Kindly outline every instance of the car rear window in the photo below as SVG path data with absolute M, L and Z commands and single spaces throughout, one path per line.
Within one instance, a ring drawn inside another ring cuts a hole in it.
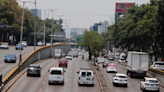
M 119 78 L 127 78 L 124 76 L 116 76 Z
M 105 61 L 105 63 L 112 63 L 109 61 Z
M 115 65 L 108 65 L 111 66 L 117 66 Z
M 61 70 L 51 70 L 51 74 L 61 75 Z
M 155 65 L 164 65 L 164 63 L 155 63 Z
M 67 61 L 65 60 L 59 60 L 62 61 Z
M 85 77 L 86 76 L 86 72 L 82 72 L 81 75 L 81 77 Z
M 159 81 L 153 80 L 149 80 L 146 82 L 153 83 L 157 83 Z
M 87 76 L 91 76 L 92 75 L 91 72 L 87 72 Z

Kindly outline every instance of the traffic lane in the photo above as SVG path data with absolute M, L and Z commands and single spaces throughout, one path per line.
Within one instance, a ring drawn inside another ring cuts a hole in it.
M 142 92 L 140 89 L 140 81 L 143 79 L 136 78 L 132 78 L 127 75 L 128 79 L 128 87 L 126 88 L 127 87 L 118 86 L 114 87 L 116 86 L 113 86 L 112 80 L 112 76 L 116 73 L 106 73 L 106 69 L 104 69 L 106 68 L 102 69 L 104 74 L 107 78 L 111 87 L 113 91 L 114 92 L 121 92 L 119 91 L 124 92 Z M 126 70 L 127 72 L 126 67 L 127 66 L 123 66 L 114 61 L 114 62 L 111 63 L 115 63 L 117 65 L 118 73 L 121 73 L 126 74 Z M 161 86 L 160 88 L 161 92 L 164 90 Z
M 38 64 L 41 66 L 42 70 L 41 71 L 41 77 L 29 76 L 27 78 L 27 72 L 22 75 L 14 85 L 10 88 L 8 92 L 37 92 L 37 91 L 39 87 L 42 82 L 42 81 L 45 77 L 47 75 L 48 71 L 52 65 L 56 63 L 58 60 L 51 59 L 47 59 L 49 60 L 46 60 Z
M 0 62 L 0 71 L 2 74 L 3 79 L 9 72 L 17 66 L 18 66 L 19 62 L 19 51 L 16 55 L 17 58 L 16 63 L 4 63 L 4 58 L 2 62 Z M 27 56 L 33 52 L 32 48 L 27 48 L 25 51 L 25 48 L 22 52 L 22 60 L 26 58 Z
M 140 79 L 128 77 L 128 79 L 130 79 L 129 83 L 131 80 L 132 82 L 132 83 L 136 85 L 138 89 L 139 88 L 140 90 L 140 81 L 143 79 Z M 113 63 L 114 63 L 119 67 L 120 67 L 122 72 L 126 74 L 127 70 L 126 66 L 125 66 L 118 64 L 119 63 L 114 61 Z M 161 85 L 160 87 L 160 92 L 163 92 L 164 90 L 164 89 Z M 127 76 L 128 76 L 128 75 L 127 74 Z
M 95 83 L 94 87 L 86 85 L 82 86 L 78 86 L 78 76 L 77 71 L 79 71 L 81 67 L 82 68 L 91 68 L 90 64 L 85 60 L 82 60 L 82 58 L 80 55 L 79 58 L 73 58 L 73 60 L 69 60 L 68 66 L 66 69 L 64 66 L 65 71 L 66 71 L 64 75 L 65 77 L 65 84 L 63 85 L 58 84 L 52 85 L 48 85 L 48 80 L 45 80 L 46 85 L 42 86 L 41 90 L 40 88 L 41 92 L 54 92 L 54 89 L 57 92 L 92 92 L 90 91 L 96 92 L 100 92 L 100 89 L 96 76 L 94 76 L 94 85 Z M 86 52 L 85 57 L 88 56 Z M 57 66 L 59 65 L 54 65 Z

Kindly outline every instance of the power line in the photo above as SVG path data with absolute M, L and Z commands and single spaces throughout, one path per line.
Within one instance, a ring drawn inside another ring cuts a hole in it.
M 58 13 L 68 14 L 79 15 L 83 15 L 96 16 L 108 16 L 109 17 L 111 15 L 104 15 L 92 14 L 86 14 L 76 13 L 64 12 L 55 12 Z

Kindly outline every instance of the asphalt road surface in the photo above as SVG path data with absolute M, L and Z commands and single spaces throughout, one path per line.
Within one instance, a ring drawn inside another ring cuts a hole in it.
M 64 75 L 65 77 L 65 84 L 63 85 L 57 84 L 53 85 L 49 85 L 48 82 L 47 78 L 48 70 L 53 66 L 58 67 L 58 60 L 54 59 L 49 59 L 44 61 L 38 64 L 42 67 L 41 76 L 42 77 L 37 77 L 29 76 L 27 78 L 27 73 L 26 73 L 19 79 L 18 80 L 9 90 L 8 92 L 55 92 L 53 91 L 58 92 L 100 92 L 100 88 L 95 74 L 94 79 L 94 86 L 95 87 L 86 85 L 80 86 L 78 86 L 78 77 L 77 70 L 78 72 L 80 68 L 91 68 L 91 66 L 87 61 L 86 62 L 87 58 L 83 59 L 82 58 L 80 55 L 78 58 L 73 58 L 73 60 L 69 60 L 68 65 L 68 67 L 63 67 L 65 71 L 66 71 Z M 87 55 L 89 54 L 85 53 L 85 57 L 89 56 Z
M 1 73 L 3 78 L 13 69 L 17 66 L 18 66 L 19 62 L 20 50 L 15 50 L 15 46 L 12 46 L 11 48 L 10 46 L 8 50 L 4 49 L 0 49 L 0 73 Z M 32 46 L 27 46 L 26 48 L 25 46 L 21 52 L 22 54 L 22 61 L 24 59 L 30 54 L 34 51 L 34 47 Z M 17 59 L 16 63 L 4 63 L 5 56 L 8 54 L 10 54 L 11 53 L 16 55 Z M 36 47 L 36 49 L 39 48 L 41 47 Z

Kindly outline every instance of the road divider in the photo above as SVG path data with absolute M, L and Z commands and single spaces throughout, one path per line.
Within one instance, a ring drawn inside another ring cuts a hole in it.
M 60 48 L 62 49 L 62 53 L 68 53 L 69 51 L 69 49 L 68 44 L 55 44 L 57 45 L 52 45 L 52 48 L 51 47 L 51 46 L 44 46 L 34 51 L 21 62 L 20 66 L 15 67 L 15 68 L 8 73 L 3 79 L 2 81 L 4 82 L 2 83 L 6 85 L 17 73 L 18 73 L 27 67 L 31 64 L 36 62 L 37 61 L 53 57 L 55 48 Z M 52 53 L 51 51 L 52 50 Z

